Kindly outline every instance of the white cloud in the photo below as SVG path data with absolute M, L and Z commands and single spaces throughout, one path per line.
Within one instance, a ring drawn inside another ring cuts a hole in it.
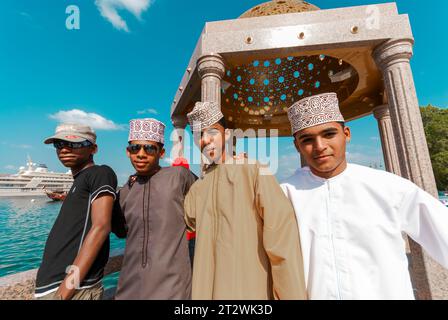
M 31 149 L 32 147 L 32 146 L 27 144 L 23 144 L 9 143 L 5 141 L 1 141 L 0 144 L 5 146 L 13 148 L 26 149 Z
M 18 168 L 16 166 L 12 165 L 7 165 L 3 168 L 9 170 L 15 170 Z
M 384 168 L 384 162 L 381 148 L 370 146 L 350 144 L 347 147 L 346 155 L 348 163 L 354 163 L 366 166 L 381 168 Z
M 94 129 L 105 130 L 124 130 L 123 125 L 119 125 L 115 124 L 112 120 L 109 120 L 95 113 L 88 113 L 82 110 L 77 109 L 73 109 L 68 111 L 58 111 L 57 113 L 50 115 L 50 118 L 54 119 L 62 123 L 78 123 L 82 124 L 87 125 Z
M 18 144 L 20 145 L 15 145 L 15 147 L 22 149 L 29 149 L 33 147 L 31 145 L 23 144 Z
M 146 114 L 151 114 L 158 115 L 158 111 L 156 109 L 150 108 L 148 109 L 146 109 L 138 111 L 137 110 L 137 114 L 141 115 Z
M 125 20 L 119 15 L 118 10 L 123 9 L 128 11 L 132 13 L 136 18 L 140 19 L 142 13 L 148 9 L 152 2 L 151 0 L 95 0 L 95 3 L 99 10 L 102 16 L 112 23 L 113 26 L 119 30 L 123 30 L 129 33 L 129 29 Z
M 375 155 L 371 155 L 363 153 L 353 152 L 355 153 L 347 152 L 346 154 L 347 160 L 349 163 L 353 163 L 362 165 L 367 166 L 382 166 L 382 160 L 379 156 Z
M 280 156 L 279 161 L 278 170 L 276 174 L 277 178 L 281 181 L 293 175 L 296 171 L 298 169 L 301 167 L 300 158 L 299 154 L 297 152 L 294 152 Z
M 32 19 L 31 15 L 26 12 L 19 12 L 20 15 L 25 18 L 30 20 Z

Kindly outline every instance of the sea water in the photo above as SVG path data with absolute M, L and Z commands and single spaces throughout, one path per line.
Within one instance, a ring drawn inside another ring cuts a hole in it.
M 51 229 L 56 219 L 62 204 L 61 202 L 55 202 L 45 197 L 38 197 L 34 198 L 24 197 L 16 198 L 0 198 L 0 277 L 37 268 L 39 267 L 42 258 L 46 240 Z M 111 243 L 111 255 L 125 247 L 125 241 L 116 237 L 112 233 L 110 237 Z M 115 273 L 105 277 L 104 282 L 105 289 L 115 287 L 117 283 L 119 273 Z

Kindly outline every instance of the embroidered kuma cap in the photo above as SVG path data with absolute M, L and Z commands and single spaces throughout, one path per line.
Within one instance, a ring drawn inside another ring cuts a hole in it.
M 317 95 L 311 96 L 300 100 L 294 103 L 288 110 L 288 118 L 291 124 L 291 130 L 293 135 L 297 132 L 303 129 L 322 124 L 332 122 L 345 122 L 345 121 L 340 111 L 338 99 L 336 93 L 325 93 Z
M 130 126 L 128 140 L 128 142 L 140 140 L 154 141 L 159 143 L 164 144 L 164 138 L 165 124 L 158 120 L 153 118 L 146 118 L 142 119 L 133 119 L 129 121 Z
M 222 118 L 225 117 L 221 111 L 219 104 L 216 102 L 196 102 L 195 106 L 191 112 L 187 114 L 188 121 L 193 132 L 201 131 L 211 126 L 216 123 Z

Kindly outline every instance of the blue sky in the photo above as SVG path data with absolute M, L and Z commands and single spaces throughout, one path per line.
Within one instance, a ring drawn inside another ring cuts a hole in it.
M 127 137 L 126 125 L 130 119 L 140 117 L 155 117 L 168 124 L 168 133 L 171 129 L 169 118 L 171 102 L 205 21 L 232 19 L 263 1 L 255 0 L 228 0 L 224 2 L 206 0 L 183 1 L 152 0 L 69 0 L 1 0 L 0 9 L 0 173 L 12 173 L 25 163 L 27 153 L 38 163 L 45 163 L 54 171 L 66 171 L 57 159 L 53 148 L 42 144 L 44 138 L 52 134 L 59 119 L 69 116 L 93 118 L 97 114 L 97 132 L 100 151 L 96 158 L 97 163 L 108 164 L 115 170 L 121 183 L 133 172 L 125 153 Z M 414 57 L 411 61 L 420 105 L 432 104 L 442 107 L 448 107 L 448 89 L 446 83 L 448 65 L 444 60 L 444 54 L 448 49 L 445 32 L 448 28 L 445 15 L 448 10 L 448 1 L 427 0 L 423 6 L 420 1 L 400 0 L 397 4 L 400 12 L 409 14 L 415 39 Z M 349 148 L 349 157 L 351 161 L 369 165 L 383 163 L 376 121 L 370 116 L 350 123 L 353 135 Z M 290 138 L 280 140 L 280 178 L 292 173 L 299 163 Z M 316 0 L 311 2 L 323 9 L 387 2 L 364 0 Z M 68 30 L 65 25 L 67 16 L 65 12 L 67 5 L 76 5 L 80 10 L 80 30 Z M 117 11 L 109 4 L 114 2 L 128 5 Z

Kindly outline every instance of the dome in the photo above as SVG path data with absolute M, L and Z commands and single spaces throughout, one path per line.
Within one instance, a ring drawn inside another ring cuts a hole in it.
M 276 0 L 272 1 L 266 2 L 249 9 L 238 18 L 247 18 L 265 16 L 290 13 L 294 13 L 319 10 L 318 7 L 307 2 L 299 0 Z

